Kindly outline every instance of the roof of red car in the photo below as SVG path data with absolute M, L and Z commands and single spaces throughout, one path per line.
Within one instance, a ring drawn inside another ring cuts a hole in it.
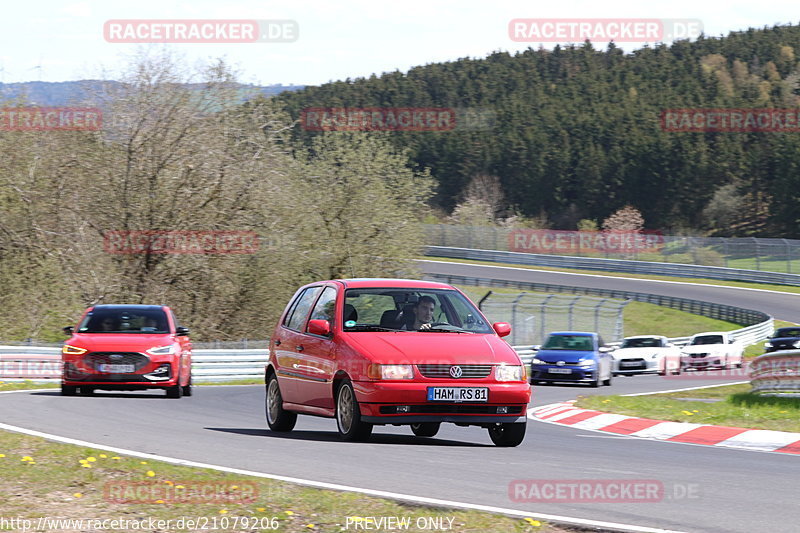
M 330 280 L 334 282 L 341 282 L 348 288 L 368 288 L 372 287 L 389 288 L 414 288 L 437 289 L 454 289 L 451 285 L 439 282 L 426 281 L 407 279 L 375 278 L 357 278 L 355 279 L 350 279 Z

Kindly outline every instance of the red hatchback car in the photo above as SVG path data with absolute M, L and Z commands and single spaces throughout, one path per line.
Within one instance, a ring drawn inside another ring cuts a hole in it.
M 61 390 L 62 395 L 92 394 L 95 389 L 121 390 L 164 389 L 169 398 L 179 398 L 183 395 L 190 396 L 192 391 L 191 364 L 192 349 L 188 329 L 179 325 L 170 307 L 153 305 L 97 305 L 87 309 L 78 324 L 77 329 L 68 327 L 63 330 L 71 336 L 62 347 L 63 368 Z
M 299 414 L 336 418 L 340 436 L 346 440 L 368 440 L 374 425 L 410 425 L 415 436 L 434 437 L 443 422 L 484 427 L 496 446 L 517 446 L 523 441 L 526 428 L 526 412 L 531 393 L 523 363 L 515 351 L 501 338 L 512 331 L 507 323 L 491 324 L 460 290 L 443 283 L 390 279 L 355 279 L 316 282 L 298 289 L 283 313 L 270 342 L 270 358 L 266 368 L 266 419 L 272 431 L 291 431 Z

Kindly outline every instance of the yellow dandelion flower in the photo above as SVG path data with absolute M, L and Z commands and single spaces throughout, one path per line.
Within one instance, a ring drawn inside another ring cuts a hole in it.
M 81 467 L 86 468 L 92 468 L 92 466 L 88 463 L 84 463 L 86 464 L 82 464 Z
M 122 459 L 118 456 L 115 456 L 111 458 L 114 460 L 118 460 Z
M 172 481 L 168 480 L 164 480 L 164 483 L 168 485 L 172 486 L 175 484 Z
M 155 472 L 151 470 L 149 470 L 146 472 L 146 476 L 149 477 L 153 477 L 155 476 Z
M 81 459 L 80 461 L 79 459 L 79 463 L 83 465 L 89 464 L 87 463 L 89 462 L 85 459 Z
M 316 526 L 313 524 L 308 524 L 304 527 L 311 529 L 312 529 Z
M 25 462 L 26 461 L 31 461 L 33 460 L 32 457 L 28 456 L 23 456 L 21 459 L 21 461 Z
M 90 457 L 92 456 L 86 458 L 88 459 L 85 459 L 89 462 L 95 462 L 98 460 L 94 457 Z
M 140 464 L 144 465 L 149 464 L 145 461 L 140 461 Z
M 289 510 L 288 510 L 284 512 L 286 513 L 285 514 L 289 516 L 290 516 L 294 515 L 294 512 Z
M 542 523 L 529 517 L 526 517 L 524 520 L 534 527 L 540 527 Z
M 2 458 L 6 457 L 6 455 L 1 453 L 0 454 L 0 458 Z
M 77 498 L 81 498 L 83 495 L 80 493 L 75 493 L 74 492 L 73 497 Z
M 219 514 L 226 514 L 229 512 L 225 509 L 221 509 L 220 511 L 219 509 Z
M 686 410 L 683 410 L 682 413 L 688 416 L 692 416 L 694 413 L 691 412 Z
M 236 485 L 232 485 L 231 488 L 233 490 L 238 489 L 238 486 Z
M 266 511 L 266 508 L 260 507 L 258 508 L 256 508 L 257 513 L 258 512 L 262 512 Z
M 693 410 L 694 413 L 698 413 L 700 411 L 696 410 Z
M 102 458 L 106 458 L 109 457 L 105 454 L 99 454 L 99 457 Z
M 176 485 L 175 488 L 178 489 L 183 489 L 186 487 L 182 485 Z
M 155 501 L 156 504 L 163 504 L 164 502 L 165 501 L 160 499 Z

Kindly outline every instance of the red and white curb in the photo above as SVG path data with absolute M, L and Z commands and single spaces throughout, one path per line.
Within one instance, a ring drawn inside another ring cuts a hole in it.
M 656 420 L 615 414 L 574 407 L 574 400 L 532 408 L 528 410 L 529 418 L 546 422 L 587 430 L 592 430 L 634 437 L 683 443 L 793 454 L 800 454 L 800 433 L 795 433 L 766 430 L 757 430 L 740 428 Z

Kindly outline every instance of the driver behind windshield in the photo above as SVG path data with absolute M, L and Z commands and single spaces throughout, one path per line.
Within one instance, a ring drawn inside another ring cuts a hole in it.
M 430 296 L 424 295 L 419 298 L 419 300 L 413 308 L 414 316 L 414 322 L 409 326 L 410 320 L 403 324 L 403 326 L 399 329 L 410 330 L 426 330 L 431 329 L 431 324 L 433 320 L 433 314 L 435 310 L 435 300 Z

